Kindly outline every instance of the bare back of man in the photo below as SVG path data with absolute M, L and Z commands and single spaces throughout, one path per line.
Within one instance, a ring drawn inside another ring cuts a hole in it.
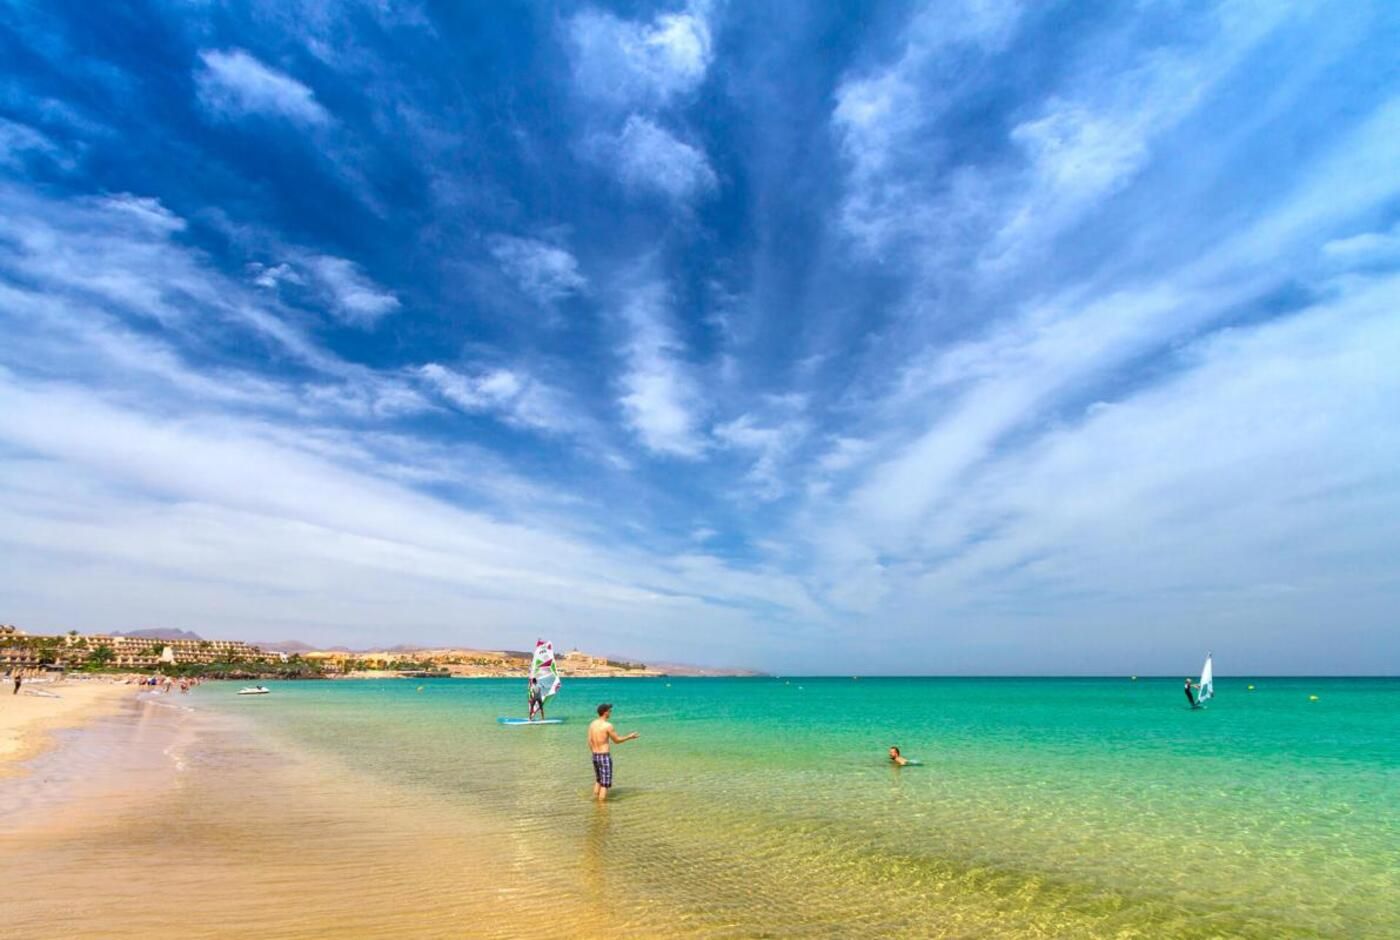
M 608 792 L 612 785 L 611 745 L 633 740 L 639 736 L 637 732 L 623 736 L 619 736 L 610 720 L 612 706 L 607 704 L 598 706 L 598 717 L 588 725 L 588 741 L 595 771 L 594 798 L 601 802 L 606 800 Z

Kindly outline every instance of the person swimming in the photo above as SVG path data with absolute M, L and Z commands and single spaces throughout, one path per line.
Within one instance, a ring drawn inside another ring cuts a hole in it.
M 892 745 L 889 749 L 889 758 L 892 764 L 896 766 L 904 766 L 909 763 L 908 759 L 902 756 L 899 747 Z

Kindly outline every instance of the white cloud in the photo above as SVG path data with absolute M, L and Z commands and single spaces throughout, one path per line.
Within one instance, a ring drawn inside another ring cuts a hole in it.
M 683 348 L 669 323 L 669 299 L 664 283 L 654 280 L 632 287 L 620 312 L 630 334 L 623 350 L 628 369 L 621 379 L 623 393 L 619 400 L 628 424 L 647 449 L 659 454 L 687 458 L 698 458 L 705 450 L 705 442 L 698 425 L 703 403 L 696 383 L 681 355 Z
M 418 391 L 402 382 L 377 376 L 362 376 L 357 380 L 307 384 L 302 391 L 301 412 L 308 415 L 331 414 L 349 415 L 361 418 L 389 419 L 430 411 L 434 408 Z
M 975 258 L 994 276 L 1005 276 L 1009 268 L 1039 260 L 1052 238 L 1078 222 L 1103 201 L 1131 185 L 1158 143 L 1183 124 L 1292 12 L 1286 7 L 1259 7 L 1242 16 L 1234 4 L 1222 3 L 1207 13 L 1208 27 L 1184 42 L 1130 46 L 1126 59 L 1120 45 L 1095 46 L 1083 59 L 1069 62 L 1064 74 L 1011 130 L 1009 137 L 1024 156 L 1020 164 L 958 162 L 956 141 L 947 139 L 941 118 L 984 90 L 979 70 L 966 65 L 1001 51 L 1016 26 L 1019 4 L 987 4 L 979 15 L 956 16 L 933 5 L 911 19 L 900 56 L 885 69 L 849 76 L 838 88 L 831 123 L 847 161 L 846 191 L 842 209 L 842 226 L 858 247 L 875 255 L 895 248 L 905 255 L 931 257 L 946 270 L 964 268 Z M 973 23 L 964 31 L 948 24 Z M 961 55 L 947 54 L 958 43 Z
M 398 310 L 401 304 L 395 295 L 376 284 L 363 273 L 357 264 L 349 260 L 327 255 L 319 255 L 306 258 L 306 264 L 330 300 L 333 312 L 346 323 L 359 327 L 371 327 L 385 316 Z
M 836 89 L 831 125 L 848 165 L 847 190 L 840 214 L 844 229 L 862 249 L 875 253 L 911 232 L 937 231 L 939 214 L 925 209 L 931 198 L 926 177 L 945 146 L 934 133 L 938 120 L 961 93 L 973 86 L 976 71 L 967 67 L 967 58 L 999 52 L 1013 35 L 1021 14 L 1021 3 L 996 0 L 965 0 L 951 4 L 928 4 L 908 21 L 898 57 L 888 67 L 846 76 Z M 967 184 L 955 177 L 944 181 L 957 193 Z
M 752 636 L 755 607 L 819 616 L 801 586 L 773 571 L 744 572 L 702 555 L 665 559 L 628 550 L 615 539 L 581 539 L 552 518 L 506 523 L 414 490 L 397 479 L 400 466 L 364 449 L 361 435 L 310 437 L 301 429 L 209 413 L 184 412 L 177 421 L 112 404 L 87 391 L 63 384 L 19 381 L 0 368 L 0 527 L 6 564 L 0 565 L 0 584 L 13 619 L 36 627 L 57 622 L 83 629 L 110 628 L 113 619 L 188 624 L 194 615 L 202 629 L 225 636 L 300 635 L 314 642 L 391 642 L 396 638 L 491 645 L 544 619 L 569 624 L 571 646 L 611 645 L 642 657 L 695 654 L 720 637 Z M 58 590 L 77 563 L 86 571 L 84 592 Z M 526 489 L 521 506 L 538 503 L 538 492 Z M 708 642 L 676 640 L 704 635 Z
M 619 135 L 597 138 L 600 156 L 613 170 L 624 186 L 633 192 L 659 194 L 680 202 L 688 201 L 714 190 L 718 184 L 718 179 L 703 151 L 677 138 L 648 118 L 635 114 L 629 116 Z
M 750 455 L 753 459 L 745 478 L 752 487 L 754 496 L 763 501 L 777 500 L 789 491 L 792 472 L 789 466 L 793 451 L 810 434 L 810 422 L 802 415 L 806 402 L 799 396 L 781 396 L 767 401 L 764 413 L 746 413 L 730 421 L 716 425 L 713 430 L 714 438 L 722 445 L 732 450 Z
M 96 198 L 56 199 L 0 186 L 0 293 L 5 299 L 0 318 L 14 324 L 3 349 L 13 367 L 69 376 L 82 375 L 127 395 L 179 396 L 314 415 L 336 410 L 363 417 L 386 416 L 429 407 L 400 376 L 386 376 L 345 361 L 319 347 L 293 325 L 293 318 L 263 291 L 252 289 L 243 279 L 224 275 L 199 251 L 181 242 L 187 223 L 153 199 L 124 194 Z M 186 349 L 206 358 L 210 346 L 223 346 L 233 336 L 240 347 L 256 349 L 269 342 L 316 375 L 313 381 L 263 378 L 235 368 L 192 367 L 183 360 Z
M 493 414 L 512 425 L 559 434 L 572 434 L 581 430 L 581 422 L 573 416 L 564 395 L 557 390 L 518 370 L 496 368 L 468 375 L 434 363 L 430 363 L 418 368 L 418 374 L 449 402 L 466 412 Z
M 708 4 L 693 4 L 683 13 L 661 14 L 649 23 L 623 20 L 603 11 L 588 9 L 574 16 L 567 25 L 576 87 L 582 95 L 596 101 L 622 106 L 658 106 L 696 89 L 703 80 L 712 57 L 712 41 L 705 8 Z
M 1322 252 L 1327 260 L 1341 266 L 1383 266 L 1400 264 L 1400 223 L 1385 231 L 1365 232 L 1330 241 L 1323 245 Z
M 254 284 L 273 291 L 284 282 L 300 285 L 305 283 L 303 277 L 289 264 L 284 262 L 274 265 L 267 265 L 257 262 L 247 264 L 246 269 Z
M 53 160 L 63 166 L 71 168 L 72 162 L 49 137 L 36 129 L 24 124 L 0 118 L 0 167 L 15 169 L 21 168 L 31 155 L 37 155 Z
M 1215 335 L 1186 350 L 1187 368 L 1164 383 L 1089 410 L 1081 423 L 1055 430 L 1033 444 L 999 458 L 963 483 L 962 495 L 924 535 L 932 552 L 958 547 L 969 531 L 982 533 L 976 545 L 966 546 L 934 577 L 945 588 L 957 583 L 973 591 L 988 578 L 1005 579 L 1008 567 L 1035 561 L 1017 580 L 1053 583 L 1058 590 L 1115 594 L 1155 604 L 1177 592 L 1244 592 L 1286 582 L 1304 588 L 1324 578 L 1364 581 L 1377 575 L 1397 548 L 1396 537 L 1366 520 L 1393 516 L 1400 493 L 1377 469 L 1400 461 L 1400 436 L 1385 412 L 1400 390 L 1392 364 L 1400 353 L 1400 323 L 1390 313 L 1400 296 L 1400 279 L 1369 283 L 1291 319 Z
M 502 268 L 520 287 L 525 294 L 542 306 L 551 305 L 587 288 L 587 279 L 579 272 L 576 258 L 566 250 L 535 239 L 523 238 L 502 235 L 491 239 L 490 250 Z
M 290 76 L 267 65 L 240 48 L 227 51 L 203 50 L 199 55 L 204 67 L 195 71 L 195 79 L 201 104 L 212 114 L 222 117 L 239 117 L 247 115 L 270 115 L 285 118 L 304 125 L 317 126 L 331 123 L 330 115 L 316 99 L 311 89 Z
M 817 467 L 827 473 L 834 474 L 846 471 L 857 465 L 871 453 L 872 445 L 870 441 L 851 437 L 838 437 L 831 441 L 831 447 L 816 459 Z

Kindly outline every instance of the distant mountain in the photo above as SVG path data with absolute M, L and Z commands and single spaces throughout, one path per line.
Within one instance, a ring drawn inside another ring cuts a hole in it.
M 676 663 L 664 663 L 659 662 L 647 664 L 651 668 L 670 676 L 685 677 L 751 677 L 766 676 L 767 674 L 760 671 L 736 668 L 715 668 Z
M 123 636 L 137 638 L 171 640 L 200 641 L 204 638 L 194 632 L 177 629 L 159 628 L 122 632 L 114 632 L 111 636 Z
M 286 640 L 273 642 L 253 642 L 249 644 L 265 651 L 272 652 L 295 653 L 302 653 L 318 649 L 319 648 L 296 640 Z

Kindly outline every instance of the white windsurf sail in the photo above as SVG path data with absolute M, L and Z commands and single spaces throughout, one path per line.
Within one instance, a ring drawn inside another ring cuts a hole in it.
M 1203 666 L 1199 682 L 1199 689 L 1197 695 L 1197 704 L 1205 702 L 1213 697 L 1213 665 L 1212 654 L 1209 652 Z
M 532 684 L 537 682 L 541 701 L 546 701 L 558 692 L 562 681 L 556 669 L 553 643 L 538 639 L 534 652 L 529 675 Z

